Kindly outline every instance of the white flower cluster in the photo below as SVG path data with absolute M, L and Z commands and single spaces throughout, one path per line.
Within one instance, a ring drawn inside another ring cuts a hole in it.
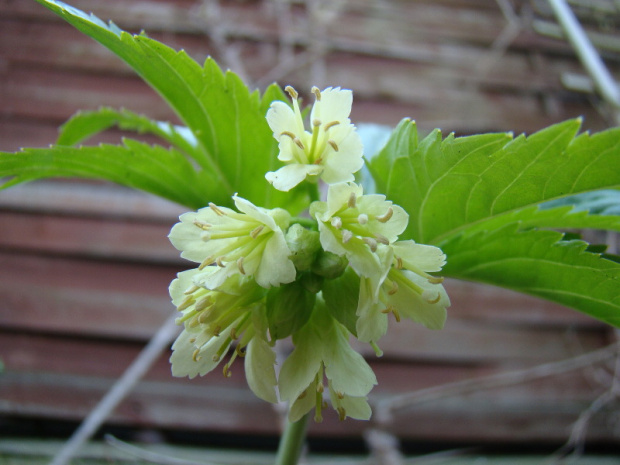
M 276 189 L 287 191 L 304 181 L 328 183 L 326 201 L 314 201 L 308 208 L 314 227 L 304 228 L 285 209 L 265 209 L 235 195 L 236 210 L 213 205 L 182 215 L 168 237 L 183 257 L 200 264 L 194 269 L 180 273 L 170 286 L 170 294 L 181 315 L 178 320 L 185 328 L 173 346 L 172 369 L 174 376 L 206 375 L 231 354 L 222 371 L 228 377 L 235 358 L 243 357 L 248 385 L 258 397 L 271 402 L 281 400 L 290 402 L 289 419 L 295 421 L 314 408 L 316 421 L 320 421 L 327 398 L 341 418 L 368 419 L 372 413 L 366 398 L 377 381 L 368 363 L 348 344 L 351 337 L 370 343 L 380 355 L 377 343 L 386 332 L 390 313 L 395 319 L 408 318 L 435 330 L 443 326 L 450 303 L 440 278 L 428 274 L 440 271 L 446 258 L 438 247 L 397 240 L 407 227 L 408 213 L 379 194 L 364 194 L 362 188 L 351 181 L 363 163 L 361 141 L 349 119 L 352 100 L 351 91 L 337 88 L 313 89 L 316 99 L 310 114 L 311 131 L 305 129 L 296 91 L 288 87 L 294 106 L 278 101 L 272 103 L 266 118 L 280 147 L 279 159 L 286 165 L 265 177 Z M 354 280 L 348 288 L 360 289 L 349 300 L 357 303 L 347 310 L 354 326 L 343 321 L 341 307 L 324 291 L 327 282 L 334 279 Z M 291 336 L 294 346 L 276 378 L 274 339 Z

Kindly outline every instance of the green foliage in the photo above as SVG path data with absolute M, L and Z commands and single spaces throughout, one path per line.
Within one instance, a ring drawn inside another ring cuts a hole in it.
M 385 147 L 368 165 L 379 190 L 408 211 L 411 219 L 404 237 L 441 247 L 449 261 L 443 271 L 448 276 L 479 281 L 506 287 L 550 299 L 575 308 L 614 325 L 620 325 L 619 309 L 620 267 L 608 256 L 599 255 L 602 249 L 589 247 L 584 241 L 564 240 L 569 237 L 548 229 L 600 229 L 620 231 L 620 215 L 597 215 L 575 210 L 569 205 L 554 207 L 545 202 L 599 189 L 620 188 L 620 129 L 613 129 L 592 135 L 586 134 L 577 135 L 581 121 L 574 120 L 555 125 L 527 137 L 522 135 L 513 139 L 510 134 L 486 134 L 455 138 L 452 134 L 444 139 L 438 129 L 420 141 L 414 123 L 404 119 L 396 129 Z
M 209 182 L 199 189 L 205 194 L 201 201 L 202 206 L 211 201 L 231 207 L 231 195 L 237 193 L 242 197 L 268 208 L 279 206 L 296 213 L 307 199 L 305 190 L 297 190 L 288 194 L 274 190 L 262 176 L 277 167 L 277 144 L 265 120 L 265 114 L 271 102 L 276 99 L 287 100 L 277 85 L 270 86 L 261 97 L 257 91 L 251 92 L 238 76 L 229 71 L 223 72 L 212 59 L 207 59 L 203 67 L 182 51 L 178 52 L 165 45 L 142 34 L 132 35 L 62 2 L 50 0 L 37 0 L 81 31 L 104 45 L 126 62 L 165 99 L 190 131 L 190 137 L 185 129 L 154 122 L 126 111 L 104 110 L 77 115 L 64 126 L 59 139 L 59 146 L 74 144 L 101 130 L 116 124 L 122 128 L 156 134 L 182 151 L 195 162 L 197 171 L 209 173 L 198 175 Z M 30 151 L 21 163 L 12 161 L 15 176 L 9 185 L 35 177 L 26 162 L 46 163 L 48 176 L 57 171 L 63 171 L 64 167 L 50 165 L 54 160 L 39 160 L 37 156 L 45 157 L 46 152 Z M 92 165 L 92 172 L 88 173 L 88 165 L 81 168 L 80 175 L 98 178 L 105 167 Z M 107 163 L 103 156 L 91 161 Z M 150 192 L 170 198 L 162 192 L 149 190 Z M 79 151 L 66 151 L 80 157 Z M 55 154 L 64 149 L 56 148 Z M 186 205 L 194 207 L 196 202 Z

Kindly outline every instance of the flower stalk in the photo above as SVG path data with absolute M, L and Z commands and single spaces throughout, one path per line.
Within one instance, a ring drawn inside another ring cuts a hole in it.
M 295 465 L 298 463 L 305 441 L 308 422 L 310 416 L 310 412 L 297 421 L 293 422 L 287 420 L 285 431 L 281 437 L 277 453 L 275 465 Z

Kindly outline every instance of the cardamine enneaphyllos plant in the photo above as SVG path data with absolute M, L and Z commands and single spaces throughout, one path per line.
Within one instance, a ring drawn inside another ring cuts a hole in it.
M 472 280 L 505 287 L 562 303 L 610 324 L 620 326 L 620 259 L 564 231 L 587 228 L 620 231 L 620 215 L 588 213 L 589 197 L 580 197 L 579 212 L 571 207 L 571 196 L 620 187 L 620 129 L 579 135 L 579 119 L 553 125 L 527 137 L 503 133 L 444 138 L 438 129 L 420 139 L 414 121 L 403 119 L 379 153 L 365 153 L 360 136 L 349 118 L 353 92 L 335 87 L 310 89 L 314 102 L 306 120 L 296 90 L 271 85 L 261 94 L 250 90 L 232 71 L 223 72 L 211 58 L 201 65 L 188 56 L 142 34 L 133 35 L 57 0 L 36 0 L 121 57 L 166 100 L 184 124 L 176 126 L 125 110 L 105 109 L 78 113 L 62 126 L 56 145 L 12 153 L 0 152 L 2 188 L 44 177 L 69 176 L 105 179 L 172 200 L 190 209 L 171 230 L 170 241 L 197 267 L 180 273 L 169 288 L 184 330 L 173 345 L 172 368 L 174 376 L 201 376 L 220 366 L 227 377 L 235 360 L 242 357 L 249 387 L 261 399 L 289 401 L 290 428 L 285 434 L 278 464 L 295 463 L 303 429 L 298 421 L 312 410 L 319 421 L 328 401 L 341 418 L 367 419 L 372 415 L 368 395 L 377 381 L 367 361 L 349 345 L 352 337 L 369 344 L 381 356 L 380 339 L 387 332 L 387 320 L 408 318 L 434 330 L 443 327 L 450 302 L 442 283 L 444 277 Z M 160 137 L 164 145 L 149 145 L 127 137 L 116 145 L 79 145 L 83 140 L 112 126 Z M 274 342 L 291 337 L 293 348 L 276 376 Z

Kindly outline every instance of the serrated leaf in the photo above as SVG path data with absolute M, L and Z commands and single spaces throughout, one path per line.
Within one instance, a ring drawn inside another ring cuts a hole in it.
M 117 110 L 107 107 L 103 107 L 95 111 L 79 111 L 61 126 L 56 145 L 77 145 L 90 137 L 115 126 L 123 130 L 133 131 L 142 134 L 152 134 L 171 144 L 178 149 L 182 150 L 186 155 L 195 158 L 197 149 L 197 141 L 192 132 L 185 127 L 174 125 L 168 122 L 156 121 L 125 109 Z
M 265 112 L 273 99 L 286 99 L 281 89 L 276 84 L 269 87 L 262 98 L 257 92 L 251 92 L 235 74 L 229 71 L 223 73 L 213 60 L 208 59 L 202 67 L 182 50 L 178 52 L 167 46 L 142 34 L 132 35 L 62 2 L 51 0 L 37 0 L 78 29 L 108 48 L 126 62 L 165 99 L 195 136 L 198 142 L 198 151 L 193 155 L 202 168 L 209 171 L 219 182 L 219 186 L 213 186 L 204 202 L 213 201 L 212 195 L 227 199 L 222 205 L 231 205 L 230 195 L 236 193 L 258 205 L 268 208 L 279 206 L 297 212 L 301 203 L 300 198 L 306 199 L 306 193 L 301 189 L 288 194 L 275 191 L 263 177 L 266 172 L 277 168 L 277 144 L 265 120 Z
M 152 146 L 130 139 L 125 139 L 122 145 L 107 145 L 75 147 L 60 146 L 38 149 L 25 149 L 16 153 L 0 153 L 0 178 L 9 178 L 0 187 L 5 188 L 23 182 L 48 177 L 81 177 L 107 180 L 154 194 L 194 209 L 204 206 L 204 199 L 207 195 L 209 173 L 202 171 L 198 173 L 182 153 L 174 149 L 166 149 L 160 146 Z
M 536 230 L 518 231 L 518 225 L 514 224 L 503 228 L 455 237 L 441 245 L 449 259 L 443 271 L 446 276 L 492 284 L 552 300 L 581 311 L 595 318 L 616 326 L 620 326 L 620 264 L 587 251 L 588 243 L 578 240 L 564 240 L 560 232 Z
M 409 225 L 404 237 L 425 243 L 439 243 L 489 218 L 553 199 L 577 193 L 620 186 L 620 171 L 609 168 L 620 165 L 620 129 L 613 129 L 593 135 L 583 134 L 575 138 L 581 122 L 574 120 L 552 126 L 528 137 L 522 136 L 512 140 L 510 134 L 487 134 L 455 138 L 451 134 L 443 141 L 438 130 L 430 134 L 405 156 L 395 158 L 388 176 L 378 180 L 385 184 L 387 197 L 407 210 L 410 215 Z M 384 163 L 388 153 L 381 153 L 371 164 Z

